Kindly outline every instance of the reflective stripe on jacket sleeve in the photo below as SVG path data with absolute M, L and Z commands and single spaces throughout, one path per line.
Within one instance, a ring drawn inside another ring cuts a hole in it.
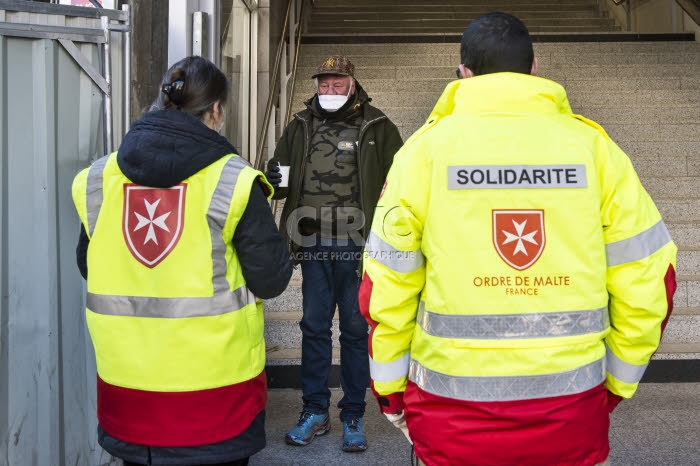
M 609 143 L 607 158 L 602 159 L 599 174 L 603 191 L 601 210 L 606 247 L 607 269 L 607 283 L 611 329 L 606 339 L 606 386 L 613 393 L 628 398 L 633 395 L 652 355 L 657 349 L 661 339 L 662 327 L 672 312 L 673 296 L 676 288 L 675 271 L 677 249 L 653 201 L 643 187 L 628 157 L 615 144 Z

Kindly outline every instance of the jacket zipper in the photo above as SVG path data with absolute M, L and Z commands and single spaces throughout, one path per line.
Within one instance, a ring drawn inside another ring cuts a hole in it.
M 363 184 L 362 182 L 360 157 L 361 151 L 360 149 L 363 136 L 368 127 L 373 124 L 379 121 L 388 118 L 384 115 L 381 116 L 367 122 L 361 126 L 360 131 L 358 136 L 357 147 L 358 145 L 357 154 L 358 176 L 358 181 L 360 189 L 360 208 L 364 217 L 365 211 L 363 201 Z M 373 220 L 365 218 L 365 223 L 362 230 L 367 229 L 367 221 L 371 222 Z
M 357 146 L 358 181 L 360 189 L 360 208 L 363 213 L 365 212 L 363 200 L 363 185 L 360 166 L 361 143 L 364 134 L 369 127 L 377 122 L 387 118 L 384 114 L 372 120 L 366 122 L 361 126 L 358 137 Z M 295 118 L 301 121 L 304 127 L 304 145 L 305 149 L 300 178 L 300 190 L 303 183 L 303 178 L 305 173 L 306 163 L 306 159 L 309 154 L 309 140 L 308 121 L 303 118 L 298 114 L 295 114 Z M 363 228 L 367 226 L 368 219 L 365 218 L 365 224 Z M 289 245 L 291 251 L 292 241 L 290 238 Z M 298 197 L 302 192 L 298 192 Z
M 302 122 L 304 129 L 304 156 L 302 162 L 301 172 L 300 175 L 299 190 L 296 194 L 298 195 L 296 201 L 298 205 L 300 195 L 303 188 L 303 183 L 307 159 L 309 151 L 309 146 L 310 142 L 309 133 L 308 122 L 298 114 L 295 114 L 295 118 L 296 118 Z M 290 235 L 288 247 L 291 252 L 292 249 L 292 240 Z M 283 227 L 286 228 L 286 225 Z

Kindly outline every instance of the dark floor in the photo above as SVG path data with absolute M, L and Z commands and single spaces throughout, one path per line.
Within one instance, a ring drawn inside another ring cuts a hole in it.
M 642 383 L 634 398 L 621 403 L 612 415 L 610 439 L 612 449 L 610 458 L 612 466 L 700 466 L 700 383 Z M 250 466 L 274 465 L 411 465 L 411 447 L 400 432 L 396 429 L 380 414 L 371 394 L 367 395 L 368 407 L 364 420 L 369 444 L 368 451 L 361 453 L 345 453 L 341 451 L 342 431 L 335 407 L 331 412 L 333 425 L 329 433 L 316 439 L 307 447 L 293 447 L 284 443 L 284 434 L 297 420 L 301 406 L 301 391 L 288 389 L 274 389 L 269 392 L 267 415 L 268 447 L 251 459 Z M 336 404 L 342 394 L 339 390 L 333 390 L 332 407 Z

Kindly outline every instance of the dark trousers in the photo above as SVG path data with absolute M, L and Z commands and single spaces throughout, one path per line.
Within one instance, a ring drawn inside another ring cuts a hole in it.
M 369 378 L 368 339 L 368 326 L 358 307 L 359 276 L 358 271 L 361 248 L 350 241 L 345 245 L 339 244 L 338 240 L 332 240 L 332 244 L 324 246 L 319 238 L 315 246 L 301 248 L 302 255 L 301 267 L 302 273 L 303 315 L 300 325 L 302 333 L 302 358 L 301 371 L 304 409 L 316 413 L 327 413 L 330 402 L 330 391 L 328 387 L 328 378 L 332 362 L 332 321 L 337 304 L 339 315 L 341 376 L 340 380 L 344 395 L 337 406 L 341 409 L 340 418 L 344 421 L 363 416 L 365 409 L 365 396 Z
M 247 466 L 249 462 L 249 458 L 244 458 L 239 460 L 228 462 L 222 463 L 218 463 L 211 465 L 190 465 L 193 466 Z M 130 461 L 123 461 L 124 466 L 145 466 L 147 465 L 142 465 L 138 463 L 128 462 Z

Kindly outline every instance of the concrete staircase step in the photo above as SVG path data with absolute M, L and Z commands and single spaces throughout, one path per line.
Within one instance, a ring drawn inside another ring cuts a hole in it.
M 656 204 L 662 216 L 667 223 L 675 223 L 679 224 L 685 222 L 691 223 L 700 222 L 700 202 L 687 199 L 675 199 L 671 200 L 667 199 L 662 199 L 660 200 L 656 200 Z
M 669 320 L 662 339 L 662 343 L 667 344 L 691 344 L 700 345 L 700 314 L 693 315 L 683 314 L 677 314 L 675 309 Z
M 696 89 L 700 87 L 697 82 L 700 69 L 700 63 L 685 65 L 663 65 L 659 64 L 646 66 L 630 65 L 605 66 L 601 65 L 573 66 L 551 65 L 540 65 L 538 75 L 542 77 L 563 83 L 567 80 L 597 81 L 595 79 L 608 80 L 617 80 L 626 82 L 632 79 L 657 80 L 670 76 L 674 76 L 674 80 L 684 79 L 678 85 Z M 420 64 L 412 66 L 383 64 L 376 66 L 356 66 L 355 76 L 361 83 L 368 79 L 387 79 L 402 80 L 425 79 L 439 79 L 450 80 L 454 79 L 456 66 L 424 66 Z M 316 66 L 304 66 L 297 69 L 297 78 L 299 82 L 299 90 L 304 84 L 316 72 Z M 326 58 L 320 55 L 316 59 L 316 65 Z M 313 91 L 312 87 L 307 87 L 308 91 Z M 454 63 L 459 63 L 457 56 Z M 354 60 L 353 56 L 349 55 L 350 59 Z
M 694 65 L 700 65 L 700 45 L 693 51 L 684 52 L 670 55 L 661 51 L 653 51 L 628 54 L 624 52 L 607 52 L 603 50 L 594 51 L 587 53 L 578 53 L 567 50 L 550 50 L 537 55 L 540 66 L 545 70 L 549 68 L 559 68 L 574 67 L 580 69 L 590 66 L 597 67 L 616 67 L 623 65 L 655 66 L 676 65 L 687 67 Z M 443 49 L 437 49 L 439 53 L 421 53 L 417 51 L 410 57 L 390 51 L 391 55 L 382 55 L 378 53 L 366 54 L 353 54 L 341 49 L 330 48 L 325 52 L 300 55 L 298 68 L 315 68 L 327 55 L 335 53 L 342 53 L 348 55 L 358 70 L 375 67 L 405 67 L 410 70 L 411 65 L 425 67 L 452 67 L 454 70 L 459 63 L 459 45 L 454 45 L 449 48 L 442 44 Z M 596 77 L 592 72 L 580 76 Z
M 302 298 L 300 284 L 292 283 L 281 296 L 264 302 L 264 309 L 266 320 L 270 321 L 301 320 Z M 674 304 L 677 308 L 673 313 L 687 315 L 700 315 L 700 273 L 697 275 L 678 272 L 676 277 L 678 286 L 674 299 Z M 669 226 L 673 235 L 677 233 L 673 230 L 674 224 Z M 677 239 L 674 235 L 674 239 L 677 243 L 682 242 Z M 696 230 L 693 234 L 698 234 Z
M 359 19 L 368 19 L 377 20 L 382 15 L 390 15 L 392 19 L 415 18 L 437 19 L 474 18 L 489 11 L 495 11 L 486 6 L 466 4 L 446 7 L 438 11 L 414 5 L 402 5 L 398 12 L 395 5 L 383 5 L 349 6 L 342 9 L 322 8 L 317 8 L 312 11 L 311 21 L 332 19 L 341 21 L 346 18 Z M 588 18 L 599 17 L 594 6 L 587 4 L 579 5 L 541 5 L 507 6 L 499 10 L 516 16 L 522 20 L 529 18 L 550 18 L 554 19 L 584 17 Z
M 657 351 L 652 358 L 652 360 L 659 360 L 680 359 L 693 360 L 700 359 L 700 343 L 661 343 Z M 268 347 L 266 366 L 297 366 L 301 364 L 301 348 L 284 348 L 277 346 L 272 347 Z M 337 366 L 340 362 L 340 349 L 334 346 L 332 356 L 332 364 Z
M 266 316 L 265 337 L 266 344 L 271 345 L 276 345 L 282 348 L 300 347 L 302 337 L 299 325 L 302 315 L 301 311 L 296 312 L 278 313 L 274 313 L 271 315 L 283 317 L 277 319 Z M 339 344 L 339 333 L 338 320 L 334 318 L 331 330 L 333 345 L 336 348 Z
M 700 359 L 700 343 L 661 343 L 658 350 L 652 358 L 652 360 L 681 359 Z M 289 348 L 273 347 L 272 349 L 268 349 L 266 366 L 287 366 L 300 365 L 301 361 L 301 348 Z M 337 365 L 340 363 L 340 353 L 339 348 L 333 348 L 332 364 Z
M 558 65 L 580 66 L 587 65 L 608 65 L 613 66 L 623 64 L 651 65 L 656 64 L 696 64 L 700 63 L 700 57 L 697 52 L 693 52 L 678 54 L 665 54 L 661 51 L 657 52 L 643 52 L 632 54 L 609 52 L 602 51 L 587 53 L 551 53 L 548 62 L 544 62 L 545 64 Z
M 696 274 L 683 274 L 684 250 L 679 254 L 678 287 L 674 300 L 675 308 L 663 338 L 662 345 L 655 358 L 659 359 L 686 358 L 697 358 L 700 342 L 700 267 L 696 267 Z M 293 365 L 299 363 L 299 348 L 301 344 L 301 333 L 298 325 L 302 317 L 301 306 L 301 281 L 295 278 L 283 295 L 273 300 L 265 300 L 265 337 L 269 348 L 268 365 Z M 332 331 L 335 359 L 338 358 L 337 350 L 339 332 L 337 311 L 333 321 Z M 700 259 L 700 255 L 695 255 L 696 262 Z
M 644 123 L 649 124 L 665 122 L 690 124 L 691 123 L 700 124 L 700 107 L 678 107 L 667 109 L 656 109 L 649 107 L 640 108 L 634 107 L 623 108 L 597 107 L 575 109 L 575 111 L 595 121 L 604 127 L 609 124 L 624 123 Z M 688 159 L 692 157 L 692 148 L 697 145 L 690 141 L 686 141 L 684 145 L 690 152 L 678 154 L 667 150 L 662 157 L 657 152 L 653 152 L 636 157 L 628 153 L 634 162 L 640 176 L 646 175 L 655 176 L 685 176 L 689 174 Z M 384 107 L 384 113 L 393 121 L 423 125 L 432 110 L 432 107 Z
M 661 90 L 619 91 L 607 93 L 599 93 L 591 89 L 577 91 L 569 94 L 569 101 L 574 112 L 583 114 L 582 109 L 602 108 L 630 108 L 658 110 L 660 115 L 664 114 L 671 115 L 669 118 L 659 119 L 659 127 L 657 131 L 668 129 L 666 124 L 674 124 L 675 115 L 676 109 L 689 109 L 677 111 L 693 113 L 692 107 L 700 105 L 700 93 L 696 90 Z M 400 91 L 393 89 L 378 91 L 361 81 L 363 86 L 372 99 L 372 104 L 384 111 L 396 106 L 429 109 L 425 114 L 426 119 L 449 80 L 439 81 L 430 84 L 432 89 L 429 93 L 413 86 L 413 91 Z M 311 88 L 300 89 L 296 91 L 293 106 L 294 111 L 302 110 L 304 106 L 303 101 L 312 96 L 315 91 Z M 671 144 L 690 141 L 688 139 L 678 140 L 670 139 L 662 134 L 649 134 L 642 140 L 651 142 L 656 141 L 663 141 Z M 619 121 L 603 125 L 607 131 L 610 125 L 621 124 Z M 693 116 L 693 121 L 679 121 L 678 124 L 690 123 L 695 124 Z M 400 87 L 412 87 L 410 83 Z M 404 123 L 399 121 L 394 123 L 400 125 Z M 423 122 L 425 117 L 418 120 Z M 693 151 L 687 153 L 692 156 Z M 396 86 L 401 86 L 396 82 Z M 387 82 L 386 87 L 390 86 Z
M 683 250 L 694 248 L 698 248 L 700 245 L 700 223 L 692 224 L 677 224 L 666 222 L 672 238 L 679 248 L 683 248 Z
M 673 49 L 673 55 L 697 53 L 700 48 L 700 43 L 693 41 L 677 41 L 669 42 L 665 41 L 651 42 L 575 42 L 533 43 L 536 55 L 564 54 L 569 55 L 609 53 L 652 54 L 660 54 L 669 55 L 669 49 Z M 303 44 L 301 50 L 301 58 L 308 56 L 314 56 L 320 59 L 327 54 L 340 53 L 346 54 L 352 57 L 362 55 L 406 55 L 413 56 L 441 54 L 452 55 L 459 59 L 459 40 L 453 43 L 440 42 L 436 43 L 385 43 L 363 44 Z M 416 65 L 412 61 L 411 65 Z
M 696 203 L 700 196 L 698 189 L 698 185 L 700 182 L 700 177 L 680 177 L 678 178 L 652 178 L 644 181 L 644 186 L 653 199 L 658 200 L 666 200 L 673 199 L 681 201 L 694 199 Z
M 299 366 L 301 363 L 301 347 L 285 348 L 278 345 L 273 345 L 271 348 L 268 344 L 266 358 L 266 366 L 285 366 L 289 365 L 294 366 Z M 339 347 L 334 347 L 332 351 L 332 364 L 337 365 L 340 363 L 340 351 Z
M 674 300 L 675 309 L 655 359 L 700 359 L 700 133 L 700 43 L 679 41 L 675 42 L 535 42 L 535 51 L 540 63 L 540 76 L 562 83 L 567 90 L 573 110 L 602 124 L 608 133 L 630 157 L 646 189 L 653 197 L 679 248 L 677 267 L 678 288 Z M 452 31 L 438 31 L 445 40 L 440 43 L 303 44 L 293 109 L 301 109 L 305 100 L 316 92 L 309 77 L 321 61 L 330 54 L 347 54 L 356 65 L 358 79 L 373 99 L 372 103 L 387 113 L 406 139 L 424 122 L 446 84 L 454 79 L 454 71 L 459 61 L 459 38 L 465 23 Z M 419 16 L 420 8 L 428 7 L 421 23 L 469 18 L 478 11 L 458 0 L 404 1 L 399 9 L 393 0 L 356 0 L 350 4 L 337 0 L 317 0 L 313 21 L 324 17 L 337 26 L 341 16 L 362 21 L 366 25 L 379 21 L 390 12 L 408 22 Z M 268 355 L 271 365 L 299 364 L 301 335 L 298 325 L 301 315 L 300 281 L 278 298 L 266 302 L 267 338 L 277 349 Z M 553 3 L 541 2 L 498 2 L 499 6 L 482 1 L 484 10 L 520 9 L 538 22 L 546 15 L 563 14 L 554 10 Z M 556 2 L 562 8 L 569 8 L 568 17 L 593 18 L 598 14 L 587 0 L 568 2 Z M 372 35 L 392 35 L 398 32 L 376 30 Z M 356 26 L 354 33 L 338 29 L 332 33 L 357 34 Z M 339 363 L 337 346 L 334 350 L 334 363 Z M 337 339 L 337 317 L 332 331 Z
M 497 0 L 491 3 L 486 0 L 482 0 L 470 4 L 485 7 L 483 8 L 495 7 L 543 5 L 551 6 L 560 5 L 574 6 L 581 5 L 595 5 L 589 0 Z M 337 8 L 344 9 L 350 6 L 354 7 L 375 6 L 379 5 L 396 6 L 397 2 L 394 0 L 354 0 L 352 3 L 345 0 L 316 0 L 313 8 Z M 425 8 L 426 11 L 441 11 L 445 8 L 457 5 L 464 5 L 464 0 L 437 0 L 433 1 L 425 0 L 401 0 L 401 6 L 419 6 Z
M 676 273 L 680 275 L 700 275 L 700 250 L 690 250 L 679 247 L 677 259 Z M 699 245 L 695 245 L 696 249 Z
M 403 2 L 399 10 L 393 2 L 365 2 L 346 5 L 318 1 L 312 11 L 309 29 L 310 35 L 319 34 L 372 34 L 393 33 L 402 35 L 428 32 L 445 34 L 460 33 L 469 22 L 478 16 L 489 11 L 503 11 L 514 14 L 524 21 L 531 33 L 544 32 L 600 32 L 620 30 L 613 19 L 608 18 L 605 10 L 601 10 L 595 1 L 588 0 L 552 2 L 522 2 L 502 0 L 495 4 L 484 1 L 480 4 L 467 4 L 456 2 L 437 3 L 423 2 Z
M 638 125 L 628 124 L 608 124 L 605 131 L 618 143 L 631 140 L 642 141 L 697 141 L 698 139 L 700 125 L 696 124 L 665 124 L 642 124 Z M 658 134 L 649 134 L 649 132 L 655 132 Z
M 397 19 L 410 18 L 442 19 L 453 18 L 473 18 L 493 10 L 493 6 L 462 4 L 428 8 L 418 5 L 401 5 L 400 11 L 396 10 L 396 5 L 376 5 L 361 7 L 348 5 L 342 8 L 331 8 L 317 7 L 312 12 L 312 20 L 337 19 L 341 21 L 345 18 L 360 19 L 376 19 L 376 14 L 388 14 Z M 601 17 L 596 8 L 588 3 L 573 5 L 549 5 L 539 4 L 511 6 L 502 4 L 503 9 L 497 11 L 505 11 L 522 19 L 530 17 L 539 18 L 562 18 Z
M 327 28 L 315 26 L 310 27 L 310 31 L 306 37 L 337 35 L 402 35 L 409 36 L 422 33 L 438 34 L 442 34 L 446 35 L 450 34 L 457 35 L 462 33 L 466 24 L 438 26 L 409 26 L 398 24 L 360 27 L 359 25 L 337 25 L 329 24 Z M 619 30 L 619 26 L 606 24 L 591 26 L 567 25 L 528 26 L 528 30 L 532 33 L 554 33 L 569 34 L 599 32 L 614 32 Z
M 317 15 L 311 19 L 310 32 L 335 28 L 343 28 L 347 27 L 354 28 L 359 32 L 365 29 L 384 28 L 405 28 L 411 30 L 415 28 L 427 27 L 440 28 L 440 30 L 455 28 L 463 30 L 468 23 L 479 15 L 463 16 L 452 15 L 450 16 L 438 15 L 434 17 L 428 17 L 424 14 L 419 15 L 413 14 L 392 14 L 389 20 L 378 15 L 370 13 L 363 15 L 338 15 L 331 17 Z M 602 27 L 615 27 L 615 20 L 606 18 L 566 16 L 550 18 L 534 15 L 520 18 L 528 28 L 541 27 L 552 28 L 570 26 L 578 26 L 596 29 Z
M 285 291 L 279 296 L 272 299 L 264 300 L 264 310 L 266 319 L 276 319 L 275 314 L 293 311 L 299 311 L 302 309 L 303 301 L 301 290 L 301 284 L 302 282 L 299 268 L 293 273 L 293 277 Z M 294 274 L 299 274 L 295 278 Z
M 630 155 L 633 164 L 643 184 L 646 183 L 647 179 L 658 177 L 697 176 L 697 173 L 689 173 L 688 166 L 688 158 L 684 156 L 673 157 L 669 156 L 662 157 L 658 156 L 636 156 Z
M 687 89 L 671 90 L 673 89 L 652 91 L 648 90 L 633 91 L 629 90 L 621 90 L 616 92 L 604 93 L 595 92 L 593 89 L 580 89 L 577 91 L 570 93 L 569 98 L 570 103 L 574 109 L 578 107 L 623 107 L 627 106 L 648 107 L 656 108 L 665 106 L 670 107 L 683 107 L 696 105 L 700 104 L 700 94 L 697 90 Z
M 688 142 L 698 141 L 699 124 L 691 124 L 608 124 L 604 127 L 608 135 L 622 147 L 628 142 L 638 141 L 661 142 L 671 142 L 675 141 Z M 700 192 L 693 194 L 693 184 L 698 182 L 696 178 L 690 177 L 686 179 L 679 179 L 678 182 L 687 188 L 674 193 L 665 194 L 658 199 L 682 199 L 688 192 L 692 194 L 690 198 L 697 199 Z M 414 133 L 421 126 L 421 124 L 398 124 L 404 140 Z M 667 183 L 673 180 L 666 180 Z
M 700 282 L 683 280 L 678 279 L 678 289 L 674 298 L 673 320 L 678 321 L 683 321 L 685 324 L 679 324 L 680 327 L 689 323 L 699 329 L 695 336 L 700 342 L 700 298 L 700 287 L 697 294 L 694 291 L 689 299 L 687 289 L 689 284 L 700 285 Z M 298 325 L 302 317 L 302 313 L 301 306 L 296 307 L 292 305 L 288 305 L 285 310 L 279 310 L 274 312 L 270 312 L 265 305 L 265 316 L 266 326 L 272 328 L 289 327 L 293 327 L 291 334 L 297 333 L 300 336 Z M 334 338 L 337 339 L 338 325 L 338 312 L 335 312 L 333 319 L 334 322 L 333 329 Z M 285 346 L 280 341 L 276 341 L 277 337 L 274 336 L 267 342 L 271 344 L 278 344 Z M 678 334 L 681 336 L 673 336 L 673 338 L 693 339 L 687 335 Z M 696 306 L 688 307 L 689 300 Z
M 656 353 L 651 360 L 672 359 L 700 359 L 700 343 L 692 343 L 670 344 L 662 343 Z
M 575 112 L 595 121 L 605 127 L 610 124 L 631 124 L 638 123 L 647 124 L 652 123 L 695 124 L 700 123 L 700 108 L 693 105 L 681 106 L 682 102 L 679 102 L 679 106 L 666 108 L 642 107 L 637 106 L 619 107 L 610 107 L 604 106 L 598 107 L 590 106 L 592 107 L 581 106 L 573 109 Z M 659 154 L 656 152 L 650 152 L 646 154 L 650 156 Z M 684 153 L 689 156 L 693 151 Z M 667 153 L 670 151 L 663 151 Z
M 630 41 L 618 41 L 572 42 L 556 43 L 558 42 L 544 43 L 537 43 L 533 44 L 536 51 L 541 53 L 562 54 L 575 54 L 579 55 L 605 53 L 610 53 L 617 54 L 621 53 L 630 54 L 661 54 L 666 56 L 696 53 L 700 47 L 699 43 L 693 40 L 682 40 Z M 661 34 L 659 38 L 673 36 Z
M 589 93 L 595 90 L 606 96 L 617 94 L 635 94 L 639 91 L 655 91 L 685 91 L 681 95 L 696 95 L 696 100 L 700 102 L 700 78 L 690 77 L 667 78 L 662 80 L 654 77 L 639 77 L 632 80 L 625 80 L 617 78 L 583 79 L 570 79 L 556 80 L 567 89 L 567 95 L 577 98 L 578 94 Z M 445 74 L 441 76 L 434 73 L 432 79 L 426 79 L 416 75 L 411 79 L 369 78 L 360 80 L 358 72 L 358 79 L 366 91 L 372 95 L 384 92 L 399 92 L 403 93 L 424 92 L 431 92 L 437 99 L 448 83 L 455 79 L 455 73 L 456 67 L 452 67 L 452 76 L 449 76 L 449 67 L 441 68 Z M 297 90 L 299 97 L 305 99 L 313 95 L 316 91 L 314 83 L 311 79 L 300 82 Z M 547 71 L 542 73 L 543 77 L 547 77 Z

